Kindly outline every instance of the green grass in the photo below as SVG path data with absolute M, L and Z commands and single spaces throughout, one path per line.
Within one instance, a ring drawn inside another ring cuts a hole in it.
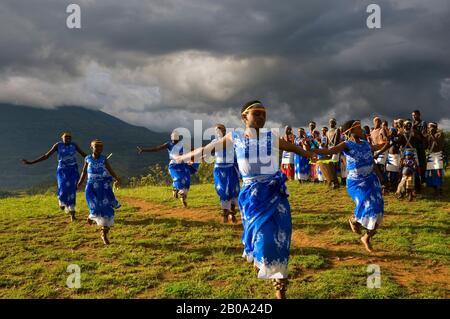
M 24 197 L 11 197 L 0 199 L 0 298 L 273 298 L 273 289 L 270 282 L 257 279 L 250 265 L 242 258 L 241 227 L 220 224 L 218 201 L 213 185 L 193 185 L 189 194 L 189 207 L 207 209 L 215 220 L 197 220 L 168 217 L 132 207 L 122 200 L 123 207 L 116 212 L 116 223 L 111 232 L 111 245 L 106 247 L 101 243 L 98 227 L 85 224 L 84 220 L 69 224 L 67 215 L 58 210 L 56 198 L 52 195 L 40 195 Z M 300 184 L 288 181 L 295 239 L 291 248 L 289 298 L 449 298 L 449 207 L 450 197 L 446 187 L 446 197 L 438 201 L 427 191 L 416 202 L 399 201 L 390 195 L 386 196 L 386 219 L 374 240 L 375 254 L 369 255 L 362 249 L 358 236 L 349 232 L 346 221 L 354 206 L 344 190 L 332 191 L 322 185 Z M 117 194 L 120 199 L 131 197 L 163 205 L 169 209 L 180 206 L 179 201 L 172 200 L 170 187 L 142 187 L 133 189 L 121 189 Z M 366 288 L 368 264 L 378 264 L 381 268 L 381 289 Z M 66 270 L 71 263 L 81 268 L 81 289 L 67 289 L 66 280 L 70 274 Z M 87 207 L 81 192 L 78 197 L 79 219 L 87 217 Z

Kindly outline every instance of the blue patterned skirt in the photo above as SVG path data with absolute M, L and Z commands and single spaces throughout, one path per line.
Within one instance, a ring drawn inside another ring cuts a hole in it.
M 249 262 L 253 262 L 259 269 L 258 278 L 267 279 L 276 279 L 287 278 L 288 272 L 288 263 L 292 230 L 291 214 L 290 207 L 288 200 L 288 193 L 285 184 L 287 177 L 279 171 L 275 174 L 265 179 L 245 182 L 239 195 L 239 206 L 242 216 L 243 226 L 244 230 L 242 238 L 244 246 L 244 251 L 243 255 Z
M 197 173 L 198 169 L 199 169 L 200 163 L 193 163 L 192 165 L 188 165 L 189 171 L 191 175 Z
M 76 197 L 77 185 L 79 178 L 78 165 L 69 165 L 71 166 L 57 167 L 57 184 L 58 188 L 57 191 L 57 195 L 60 205 L 65 207 L 67 211 L 74 211 L 76 206 Z
M 354 212 L 355 220 L 365 228 L 372 231 L 378 225 L 382 222 L 384 211 L 384 202 L 381 189 L 381 185 L 378 178 L 374 172 L 372 172 L 367 175 L 356 178 L 352 178 L 348 177 L 346 181 L 347 185 L 347 192 L 354 201 L 356 206 Z
M 121 207 L 115 196 L 112 189 L 112 177 L 109 176 L 104 178 L 88 179 L 86 186 L 85 193 L 87 204 L 90 212 L 89 219 L 94 220 L 98 225 L 110 227 L 114 224 L 114 209 Z
M 190 187 L 190 180 L 191 170 L 187 164 L 183 163 L 180 163 L 176 164 L 170 164 L 168 169 L 170 174 L 173 181 L 172 185 L 174 189 L 179 190 L 188 190 Z
M 226 167 L 214 167 L 214 182 L 216 191 L 220 199 L 223 208 L 228 209 L 232 201 L 237 203 L 237 199 L 239 195 L 240 189 L 239 174 L 236 165 L 229 165 Z
M 305 157 L 296 154 L 295 153 L 294 158 L 295 180 L 308 180 L 310 176 L 310 171 L 309 158 Z

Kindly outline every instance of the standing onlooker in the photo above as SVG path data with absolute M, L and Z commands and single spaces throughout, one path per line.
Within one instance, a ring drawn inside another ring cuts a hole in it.
M 294 168 L 294 153 L 292 152 L 283 151 L 282 155 L 281 168 L 282 173 L 283 173 L 289 178 L 287 179 L 293 180 L 295 175 Z M 290 126 L 286 126 L 285 129 L 285 134 L 283 137 L 284 140 L 293 144 L 295 144 L 295 137 Z
M 294 154 L 295 179 L 301 183 L 309 180 L 310 175 L 310 171 L 309 158 L 298 154 Z M 298 135 L 295 141 L 295 145 L 304 149 L 307 150 L 307 139 L 305 130 L 302 128 L 298 128 Z
M 373 120 L 374 127 L 372 131 L 371 130 L 371 135 L 372 145 L 377 146 L 385 144 L 387 141 L 387 135 L 384 128 L 382 126 L 382 121 L 379 117 L 375 117 Z M 383 187 L 385 186 L 385 166 L 387 158 L 387 152 L 379 154 L 375 161 L 377 166 L 375 170 L 378 176 Z
M 369 143 L 370 144 L 372 145 L 373 143 L 371 136 L 371 131 L 369 126 L 365 125 L 363 128 L 364 134 L 365 132 L 366 139 Z
M 340 129 L 336 127 L 337 121 L 336 123 L 336 119 L 333 118 L 329 120 L 329 123 L 330 127 L 327 133 L 328 143 L 328 147 L 332 147 L 335 146 L 340 143 Z
M 404 131 L 404 120 L 400 118 L 396 120 L 396 127 L 399 135 L 402 135 Z
M 340 137 L 341 133 L 340 129 L 336 127 L 337 124 L 336 119 L 332 118 L 329 121 L 329 123 L 330 127 L 327 133 L 328 145 L 329 148 L 333 147 L 340 143 L 341 139 Z M 331 158 L 333 160 L 335 168 L 336 174 L 337 176 L 341 175 L 341 167 L 340 160 L 341 154 L 333 154 Z
M 312 120 L 309 124 L 309 132 L 306 133 L 307 137 L 310 138 L 315 138 L 313 137 L 316 126 L 316 123 L 313 121 Z
M 380 133 L 384 143 L 388 141 L 389 139 L 389 135 L 390 133 L 388 121 L 384 120 L 383 119 Z
M 426 144 L 429 154 L 427 159 L 426 172 L 426 181 L 428 187 L 433 187 L 437 195 L 442 196 L 442 187 L 444 171 L 443 158 L 443 150 L 445 141 L 445 137 L 442 131 L 438 130 L 438 126 L 437 123 L 431 122 L 428 126 L 428 133 L 427 137 Z
M 421 119 L 421 114 L 419 110 L 416 110 L 412 112 L 413 125 L 413 129 L 417 132 L 416 133 L 418 140 L 416 147 L 419 163 L 420 171 L 421 183 L 425 183 L 425 178 L 426 164 L 427 166 L 425 151 L 426 147 L 425 142 L 426 144 L 427 128 L 427 123 Z
M 379 117 L 375 117 L 373 120 L 374 127 L 372 131 L 371 132 L 371 138 L 373 145 L 380 145 L 385 143 L 384 136 L 382 133 L 383 132 L 382 125 L 382 121 Z
M 322 128 L 321 132 L 322 130 L 321 144 L 323 144 L 323 147 L 328 147 L 329 145 L 328 134 L 327 136 L 328 128 L 326 127 L 322 127 Z
M 421 173 L 420 162 L 419 163 L 417 148 L 421 140 L 419 133 L 415 127 L 414 129 L 411 120 L 405 120 L 404 125 L 404 131 L 403 135 L 405 138 L 405 145 L 403 149 L 403 158 L 407 152 L 411 152 L 417 163 L 419 168 L 419 173 L 415 175 L 415 181 L 414 186 L 415 184 L 416 193 L 421 193 L 421 184 L 420 177 Z
M 389 143 L 384 146 L 378 153 L 382 153 L 388 150 L 386 165 L 386 186 L 389 191 L 393 192 L 397 189 L 399 178 L 401 158 L 401 150 L 406 144 L 406 140 L 404 136 L 399 134 L 396 128 L 393 128 L 390 130 Z

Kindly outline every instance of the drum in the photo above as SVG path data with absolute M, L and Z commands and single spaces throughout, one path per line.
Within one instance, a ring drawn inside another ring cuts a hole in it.
M 427 158 L 427 165 L 426 170 L 436 170 L 443 169 L 443 153 L 441 152 L 433 152 L 435 153 L 430 153 Z
M 389 172 L 399 172 L 400 170 L 400 154 L 388 154 L 387 160 L 386 163 L 386 171 Z
M 337 181 L 337 176 L 336 171 L 334 165 L 334 163 L 320 163 L 319 166 L 324 178 L 328 183 L 335 182 Z

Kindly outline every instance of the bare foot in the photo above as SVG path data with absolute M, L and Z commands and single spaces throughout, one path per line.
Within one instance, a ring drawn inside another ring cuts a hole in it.
M 70 212 L 70 216 L 71 222 L 74 222 L 76 219 L 75 215 L 75 211 L 70 211 L 69 214 Z
M 110 243 L 108 237 L 107 239 L 107 235 L 103 235 L 103 233 L 101 237 L 105 245 L 109 245 Z
M 105 245 L 109 245 L 110 243 L 110 242 L 107 236 L 108 235 L 108 231 L 107 231 L 103 229 L 102 230 L 101 239 L 102 239 Z
M 181 197 L 181 201 L 184 208 L 186 208 L 187 207 L 187 203 L 185 198 L 183 197 Z
M 231 216 L 231 220 L 233 224 L 236 224 L 237 222 L 236 216 L 233 214 Z
M 286 295 L 284 290 L 276 290 L 276 299 L 286 299 Z
M 373 252 L 369 237 L 367 235 L 363 235 L 365 236 L 361 237 L 361 241 L 364 245 L 366 250 L 371 253 Z
M 273 285 L 276 291 L 276 299 L 286 299 L 287 281 L 286 279 L 277 279 L 273 281 Z

